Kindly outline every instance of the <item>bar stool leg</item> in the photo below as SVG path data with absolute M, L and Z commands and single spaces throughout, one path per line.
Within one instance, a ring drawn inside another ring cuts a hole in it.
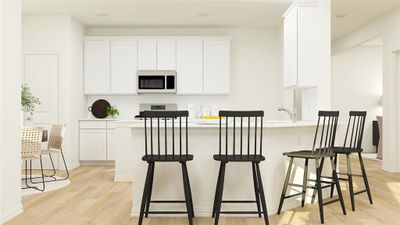
M 190 191 L 188 185 L 188 177 L 186 164 L 185 162 L 181 162 L 182 171 L 183 179 L 183 183 L 184 189 L 185 199 L 187 210 L 189 225 L 193 225 L 192 217 L 193 217 L 192 213 L 193 211 L 191 203 L 190 195 Z
M 256 167 L 255 163 L 252 163 L 252 168 L 253 178 L 255 194 L 256 201 L 257 207 L 259 218 L 261 218 L 261 213 L 260 200 L 260 196 L 259 183 L 258 178 L 256 172 Z
M 302 199 L 301 206 L 304 207 L 305 203 L 306 194 L 308 179 L 308 158 L 306 159 L 305 160 L 304 172 L 303 179 L 302 195 Z
M 338 178 L 337 173 L 335 166 L 335 164 L 331 158 L 331 163 L 333 174 L 333 179 L 336 185 L 336 187 L 338 195 L 342 210 L 343 214 L 346 215 L 346 211 L 344 202 L 341 190 L 340 183 Z
M 218 175 L 216 187 L 214 201 L 212 213 L 212 218 L 216 217 L 215 216 L 216 206 L 217 202 L 218 192 L 219 191 L 218 188 L 220 185 L 220 179 L 222 168 L 222 164 L 221 162 L 219 171 Z
M 186 178 L 185 181 L 186 181 L 186 185 L 188 189 L 189 196 L 189 200 L 191 211 L 191 216 L 194 218 L 195 217 L 193 203 L 191 188 L 190 183 L 187 167 L 187 165 L 188 164 L 184 163 L 185 174 L 184 174 Z
M 149 210 L 151 201 L 152 191 L 154 177 L 155 165 L 155 164 L 149 169 L 151 170 L 150 175 L 150 179 L 149 183 L 150 182 L 149 192 L 146 202 L 147 200 L 146 205 L 145 214 L 145 218 L 148 218 Z
M 336 170 L 338 167 L 337 163 L 338 155 L 336 152 L 334 159 L 335 166 Z M 330 197 L 332 198 L 334 193 L 334 184 L 331 185 Z
M 221 174 L 219 183 L 219 187 L 216 189 L 218 190 L 216 206 L 215 216 L 215 220 L 214 224 L 217 225 L 218 225 L 219 221 L 221 206 L 223 194 L 224 181 L 225 173 L 226 162 L 221 162 Z
M 350 197 L 352 209 L 352 211 L 355 211 L 354 193 L 353 185 L 352 174 L 350 158 L 350 154 L 346 154 L 347 168 L 347 172 L 349 187 Z
M 318 200 L 320 216 L 320 220 L 322 224 L 324 223 L 324 219 L 323 202 L 322 192 L 321 181 L 321 177 L 322 167 L 319 163 L 317 158 L 316 161 L 316 166 L 317 164 L 316 171 L 316 188 L 318 195 Z
M 359 151 L 358 155 L 361 168 L 361 170 L 365 186 L 365 187 L 367 191 L 368 196 L 370 204 L 373 204 L 372 196 L 371 193 L 368 180 L 366 172 L 363 161 L 362 157 L 360 152 Z
M 316 160 L 315 168 L 316 166 L 316 168 L 320 168 L 321 172 L 322 173 L 324 161 L 324 158 L 322 158 L 320 163 L 317 162 L 320 160 Z M 317 192 L 318 189 L 314 189 L 313 192 L 312 198 L 311 201 L 312 205 L 315 201 L 315 199 Z M 317 186 L 315 187 L 317 188 Z
M 265 198 L 265 194 L 264 192 L 262 180 L 259 165 L 259 163 L 256 163 L 257 174 L 259 187 L 258 187 L 260 195 L 262 205 L 263 209 L 263 213 L 264 217 L 265 225 L 269 225 L 268 212 L 266 211 L 268 211 Z
M 154 162 L 150 162 L 152 163 L 148 163 L 147 175 L 146 176 L 144 188 L 142 199 L 140 212 L 139 215 L 138 225 L 142 225 L 143 221 L 144 213 L 147 199 L 149 194 L 150 180 L 151 175 L 151 171 L 153 167 Z
M 288 186 L 290 177 L 291 176 L 291 172 L 294 158 L 292 157 L 291 156 L 286 176 L 282 192 L 279 206 L 277 214 L 280 214 L 282 209 L 283 204 L 285 199 Z

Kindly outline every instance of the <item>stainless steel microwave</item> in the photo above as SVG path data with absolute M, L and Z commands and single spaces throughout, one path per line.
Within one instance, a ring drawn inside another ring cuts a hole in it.
M 148 93 L 176 93 L 176 82 L 177 82 L 176 78 L 177 74 L 175 70 L 137 70 L 137 91 L 139 94 Z

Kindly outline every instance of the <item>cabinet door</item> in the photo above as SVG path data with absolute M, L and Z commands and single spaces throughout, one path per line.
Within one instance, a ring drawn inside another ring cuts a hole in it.
M 229 41 L 204 41 L 203 48 L 203 55 L 204 62 L 203 66 L 204 72 L 203 85 L 204 89 L 204 93 L 211 94 L 228 94 L 229 92 L 230 60 Z
M 177 94 L 198 94 L 203 92 L 203 62 L 202 45 L 202 41 L 198 40 L 178 40 L 177 43 Z
M 138 69 L 141 70 L 156 70 L 157 68 L 156 62 L 157 60 L 157 42 L 155 41 L 146 40 L 144 41 L 138 41 Z
M 176 70 L 176 41 L 172 40 L 160 40 L 162 41 L 157 41 L 157 69 L 160 70 Z
M 112 41 L 111 44 L 111 93 L 120 94 L 136 94 L 136 84 L 137 62 L 137 41 Z
M 80 149 L 80 160 L 106 160 L 106 150 L 107 146 L 106 139 L 106 130 L 104 129 L 100 130 L 87 130 L 81 129 L 80 132 L 80 141 L 79 145 Z
M 84 90 L 85 94 L 108 94 L 110 91 L 110 45 L 109 41 L 86 41 L 84 49 Z
M 298 75 L 297 86 L 305 88 L 310 87 L 318 86 L 319 82 L 319 68 L 320 64 L 319 49 L 320 35 L 318 31 L 318 8 L 313 6 L 307 7 L 299 7 L 297 11 L 297 16 L 298 20 L 297 25 L 298 35 L 298 50 L 297 73 Z
M 108 129 L 107 132 L 107 160 L 115 160 L 115 149 L 117 144 L 116 139 L 115 129 Z
M 284 85 L 287 89 L 287 87 L 292 87 L 297 85 L 297 63 L 298 55 L 297 50 L 298 46 L 297 37 L 297 9 L 294 9 L 291 13 L 286 16 L 284 22 Z

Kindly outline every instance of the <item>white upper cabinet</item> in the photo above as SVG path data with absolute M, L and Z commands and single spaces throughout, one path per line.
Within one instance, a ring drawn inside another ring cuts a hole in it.
M 136 94 L 136 85 L 137 61 L 137 41 L 112 41 L 111 44 L 111 93 L 116 94 Z
M 319 82 L 319 58 L 320 58 L 318 50 L 319 43 L 318 24 L 318 10 L 317 5 L 310 3 L 305 4 L 295 4 L 285 13 L 284 26 L 284 86 L 287 88 L 306 88 L 318 86 Z
M 110 41 L 85 41 L 84 52 L 84 94 L 105 94 L 110 92 Z
M 84 93 L 87 95 L 128 95 L 137 94 L 137 70 L 177 70 L 177 94 L 187 95 L 212 94 L 229 94 L 230 84 L 230 39 L 226 37 L 142 37 L 88 37 L 85 39 L 84 56 Z
M 176 41 L 174 40 L 160 40 L 158 41 L 157 42 L 157 69 L 160 70 L 176 70 Z
M 203 84 L 203 89 L 204 93 L 209 94 L 228 94 L 230 87 L 230 41 L 204 41 L 203 46 Z
M 156 70 L 157 68 L 157 41 L 153 40 L 142 40 L 138 41 L 138 69 L 141 70 Z
M 203 44 L 201 40 L 178 40 L 177 43 L 177 94 L 198 94 L 203 93 Z

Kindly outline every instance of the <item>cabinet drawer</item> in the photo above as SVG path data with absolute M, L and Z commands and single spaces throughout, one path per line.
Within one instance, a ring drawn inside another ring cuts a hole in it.
M 105 121 L 80 121 L 80 129 L 106 129 L 107 127 L 107 122 Z

